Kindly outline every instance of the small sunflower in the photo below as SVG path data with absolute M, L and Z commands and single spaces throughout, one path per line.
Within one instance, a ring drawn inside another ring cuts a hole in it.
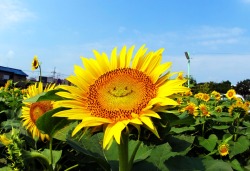
M 205 93 L 204 92 L 201 98 L 203 101 L 208 102 L 210 99 L 210 95 Z
M 0 135 L 0 141 L 3 145 L 7 146 L 12 143 L 12 140 L 8 138 L 5 134 L 1 134 L 3 135 Z
M 72 133 L 74 135 L 83 128 L 103 126 L 104 130 L 103 148 L 107 148 L 113 137 L 119 145 L 122 131 L 130 124 L 137 128 L 143 126 L 152 131 L 155 135 L 159 137 L 156 128 L 152 122 L 151 117 L 160 119 L 160 116 L 153 110 L 153 106 L 179 105 L 178 103 L 170 98 L 171 95 L 188 91 L 190 89 L 182 86 L 187 80 L 173 79 L 169 79 L 174 75 L 167 71 L 171 65 L 170 61 L 160 65 L 164 48 L 154 52 L 146 53 L 147 49 L 143 46 L 139 49 L 132 60 L 133 46 L 127 50 L 125 45 L 117 55 L 117 48 L 113 48 L 110 59 L 107 54 L 94 51 L 95 59 L 89 59 L 82 57 L 83 64 L 85 68 L 79 66 L 75 66 L 75 74 L 66 79 L 76 86 L 69 86 L 63 85 L 59 87 L 69 92 L 59 92 L 58 95 L 72 100 L 64 100 L 55 102 L 55 107 L 63 106 L 71 109 L 58 112 L 53 116 L 58 117 L 68 117 L 66 118 L 82 121 L 76 127 Z
M 226 96 L 229 100 L 230 99 L 234 98 L 235 94 L 236 96 L 236 91 L 233 89 L 231 89 L 227 91 Z
M 220 144 L 218 148 L 218 150 L 221 156 L 225 156 L 229 154 L 229 145 L 224 143 L 222 144 Z
M 208 106 L 207 106 L 204 104 L 200 104 L 199 107 L 200 110 L 203 117 L 204 116 L 209 117 L 210 116 L 210 112 L 209 111 Z
M 211 94 L 218 102 L 221 98 L 221 94 L 218 92 L 216 91 L 213 91 Z
M 190 114 L 194 116 L 198 116 L 198 108 L 195 103 L 189 102 L 191 103 L 187 103 L 189 104 L 183 109 L 186 111 Z
M 53 102 L 51 101 L 40 101 L 38 102 L 33 102 L 35 103 L 28 102 L 24 102 L 24 106 L 22 108 L 22 113 L 21 117 L 23 121 L 23 126 L 31 133 L 33 138 L 40 138 L 43 142 L 45 139 L 49 139 L 49 136 L 46 134 L 41 133 L 37 127 L 36 126 L 36 122 L 38 118 L 48 111 L 52 109 L 53 109 Z M 55 84 L 50 84 L 44 89 L 43 90 L 43 85 L 40 81 L 39 83 L 35 83 L 35 84 L 28 87 L 27 90 L 26 96 L 23 98 L 26 99 L 33 97 L 42 93 L 42 92 L 46 92 L 55 88 Z
M 32 70 L 36 70 L 39 66 L 40 64 L 37 56 L 34 56 L 32 63 Z

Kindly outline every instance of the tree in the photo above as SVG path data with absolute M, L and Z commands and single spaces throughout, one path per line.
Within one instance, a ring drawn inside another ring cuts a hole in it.
M 248 95 L 250 92 L 250 79 L 248 79 L 238 82 L 237 83 L 235 89 L 238 94 L 241 94 L 245 99 L 247 94 Z

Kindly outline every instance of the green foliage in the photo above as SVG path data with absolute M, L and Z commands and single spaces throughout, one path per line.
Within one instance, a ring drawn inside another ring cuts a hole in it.
M 232 109 L 232 105 L 243 109 L 247 102 L 240 103 L 235 99 L 218 100 L 210 93 L 207 101 L 201 96 L 196 95 L 191 96 L 185 96 L 179 95 L 172 98 L 180 99 L 180 105 L 172 107 L 167 106 L 159 112 L 161 119 L 152 119 L 159 133 L 160 139 L 143 127 L 139 130 L 130 125 L 128 126 L 129 136 L 128 148 L 129 150 L 128 157 L 133 166 L 131 170 L 169 171 L 180 170 L 204 170 L 208 171 L 225 170 L 235 170 L 237 171 L 250 170 L 250 114 L 241 110 Z M 12 87 L 0 90 L 0 111 L 1 131 L 0 140 L 2 143 L 0 147 L 2 153 L 0 159 L 0 170 L 9 170 L 15 168 L 21 170 L 38 170 L 38 169 L 54 171 L 61 170 L 84 170 L 103 171 L 118 170 L 119 166 L 118 144 L 114 140 L 107 151 L 102 148 L 103 138 L 103 133 L 101 129 L 94 133 L 90 128 L 80 132 L 72 138 L 72 132 L 78 123 L 78 121 L 63 118 L 53 117 L 54 114 L 68 108 L 61 107 L 48 111 L 38 118 L 35 124 L 40 131 L 49 135 L 50 140 L 46 142 L 42 142 L 37 139 L 33 140 L 32 136 L 23 128 L 21 120 L 19 117 L 21 113 L 23 94 L 21 89 L 15 89 Z M 46 93 L 42 93 L 23 102 L 33 103 L 46 100 L 57 101 L 65 99 L 55 94 L 62 89 L 56 89 Z M 202 92 L 211 93 L 214 83 L 208 83 Z M 195 105 L 195 114 L 186 109 L 191 102 Z M 228 86 L 228 82 L 223 82 L 224 88 Z M 201 109 L 201 105 L 205 105 L 205 109 Z M 9 139 L 12 143 L 6 144 Z M 7 140 L 2 136 L 6 134 Z M 222 152 L 220 148 L 224 145 Z

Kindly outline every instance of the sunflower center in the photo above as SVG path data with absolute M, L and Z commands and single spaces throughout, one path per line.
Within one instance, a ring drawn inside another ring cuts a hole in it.
M 138 70 L 129 68 L 124 68 L 122 69 L 117 69 L 106 73 L 97 79 L 94 84 L 89 87 L 88 100 L 88 107 L 91 112 L 93 116 L 108 118 L 114 120 L 130 119 L 133 112 L 139 114 L 142 109 L 146 107 L 149 101 L 156 96 L 156 87 L 153 83 L 149 77 L 142 72 Z
M 36 120 L 45 113 L 50 110 L 54 108 L 53 107 L 51 103 L 51 101 L 42 101 L 33 103 L 32 104 L 30 108 L 30 115 L 31 119 L 35 124 L 36 122 Z

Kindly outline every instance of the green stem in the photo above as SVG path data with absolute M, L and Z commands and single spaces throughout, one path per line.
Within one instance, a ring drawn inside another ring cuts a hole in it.
M 65 170 L 66 171 L 68 171 L 75 168 L 79 166 L 78 164 L 75 165 L 70 167 Z
M 53 140 L 52 142 L 53 138 L 51 138 L 49 143 L 50 155 L 50 165 L 53 167 L 51 168 L 55 168 L 53 166 L 53 157 L 52 144 Z
M 204 137 L 205 126 L 205 122 L 203 122 L 202 127 L 202 137 Z
M 122 132 L 121 135 L 121 140 L 120 144 L 118 144 L 119 160 L 119 171 L 129 171 L 128 153 L 128 146 L 129 134 L 126 132 Z
M 235 121 L 237 125 L 235 131 L 234 137 L 234 141 L 238 140 L 237 139 L 239 126 L 239 118 L 235 118 L 237 119 Z
M 40 74 L 39 78 L 39 82 L 42 82 L 42 78 L 41 67 L 39 63 L 39 67 L 38 65 Z

